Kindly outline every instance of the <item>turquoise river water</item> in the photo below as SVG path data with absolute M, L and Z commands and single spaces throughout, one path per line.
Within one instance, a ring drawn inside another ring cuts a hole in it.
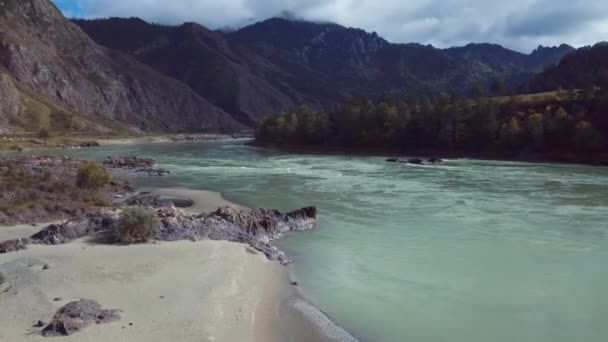
M 220 191 L 228 199 L 250 206 L 290 209 L 310 205 L 318 205 L 320 216 L 317 230 L 292 234 L 276 243 L 296 260 L 292 270 L 306 296 L 336 321 L 363 341 L 391 342 L 395 341 L 432 342 L 444 341 L 471 342 L 608 341 L 608 168 L 568 165 L 466 160 L 452 160 L 438 166 L 412 166 L 385 162 L 382 157 L 294 154 L 243 146 L 242 142 L 169 143 L 108 147 L 67 152 L 99 159 L 109 154 L 156 157 L 161 167 L 172 170 L 173 175 L 165 178 L 143 178 L 136 181 L 138 185 L 182 187 Z

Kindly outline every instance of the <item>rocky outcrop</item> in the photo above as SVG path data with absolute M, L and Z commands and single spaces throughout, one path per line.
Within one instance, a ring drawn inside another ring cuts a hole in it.
M 169 170 L 162 169 L 153 167 L 157 164 L 155 160 L 151 158 L 144 158 L 133 156 L 127 156 L 113 157 L 109 156 L 102 162 L 106 167 L 131 171 L 136 174 L 152 176 L 164 176 L 172 174 Z
M 196 215 L 189 214 L 172 206 L 170 202 L 159 199 L 158 201 L 133 202 L 136 204 L 156 210 L 159 223 L 153 238 L 160 241 L 200 240 L 204 239 L 221 240 L 248 244 L 265 254 L 269 259 L 279 261 L 282 265 L 292 262 L 286 255 L 275 247 L 268 243 L 288 232 L 308 230 L 313 228 L 317 220 L 317 211 L 315 207 L 308 207 L 286 213 L 273 209 L 238 210 L 232 207 L 222 207 L 211 213 Z M 110 241 L 110 235 L 118 220 L 118 212 L 100 211 L 64 223 L 50 225 L 32 236 L 29 242 L 35 244 L 54 245 L 67 243 L 73 240 L 85 237 L 96 237 L 102 240 Z
M 155 159 L 149 158 L 145 158 L 134 156 L 120 156 L 116 157 L 112 156 L 108 156 L 103 162 L 104 165 L 111 168 L 128 168 L 133 169 L 146 168 L 148 169 L 153 167 L 156 163 Z
M 22 250 L 27 248 L 27 244 L 29 243 L 29 239 L 13 239 L 15 240 L 10 240 L 2 242 L 0 242 L 0 254 L 8 253 L 17 251 Z
M 92 300 L 81 299 L 81 300 L 71 302 L 60 308 L 54 316 L 52 320 L 42 331 L 42 336 L 68 336 L 83 330 L 88 326 L 94 323 L 99 324 L 109 323 L 120 319 L 119 310 L 114 310 L 102 309 L 100 304 Z
M 310 207 L 304 208 L 288 213 L 284 213 L 275 209 L 265 209 L 259 208 L 251 210 L 237 210 L 232 207 L 222 207 L 213 212 L 210 217 L 219 218 L 236 226 L 260 240 L 267 242 L 278 238 L 286 232 L 297 230 L 301 231 L 311 229 L 316 222 L 317 214 L 315 207 Z
M 130 206 L 139 206 L 153 209 L 157 209 L 165 207 L 171 207 L 172 203 L 169 199 L 163 198 L 160 196 L 154 196 L 146 194 L 135 196 L 126 201 L 126 204 Z
M 98 234 L 108 233 L 113 224 L 115 224 L 117 218 L 116 213 L 99 211 L 87 214 L 85 218 L 71 220 L 64 223 L 50 225 L 30 237 L 30 241 L 35 244 L 54 245 L 63 244 L 81 238 L 89 236 L 94 236 Z

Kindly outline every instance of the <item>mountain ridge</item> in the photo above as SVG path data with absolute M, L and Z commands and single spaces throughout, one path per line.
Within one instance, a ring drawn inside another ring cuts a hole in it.
M 80 124 L 65 124 L 94 130 L 161 131 L 187 131 L 234 130 L 253 126 L 265 117 L 303 105 L 316 109 L 333 106 L 352 96 L 378 97 L 387 94 L 419 97 L 439 94 L 443 92 L 466 96 L 476 85 L 489 91 L 491 83 L 500 78 L 511 90 L 531 78 L 533 74 L 555 64 L 573 49 L 566 45 L 548 48 L 540 46 L 530 54 L 524 54 L 493 44 L 469 44 L 463 47 L 441 49 L 416 43 L 393 44 L 375 33 L 331 23 L 321 23 L 273 18 L 229 32 L 214 31 L 196 23 L 186 23 L 176 26 L 152 24 L 138 18 L 115 18 L 68 21 L 49 0 L 5 0 L 0 12 L 0 94 L 11 100 L 0 106 L 0 123 L 13 130 L 33 115 L 27 93 L 36 93 L 46 98 L 35 103 L 45 113 L 39 121 L 50 122 L 49 116 L 62 111 L 61 117 L 69 116 Z

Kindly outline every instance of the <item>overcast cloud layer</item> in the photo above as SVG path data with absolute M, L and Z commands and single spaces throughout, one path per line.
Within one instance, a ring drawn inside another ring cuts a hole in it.
M 392 42 L 415 42 L 432 44 L 438 47 L 460 46 L 472 42 L 492 42 L 527 53 L 539 45 L 557 45 L 565 43 L 578 47 L 608 40 L 608 0 L 390 0 L 54 0 L 67 16 L 91 18 L 115 16 L 124 17 L 137 16 L 149 21 L 168 24 L 175 24 L 187 21 L 194 21 L 211 28 L 237 27 L 278 15 L 287 10 L 305 19 L 328 21 L 375 32 Z

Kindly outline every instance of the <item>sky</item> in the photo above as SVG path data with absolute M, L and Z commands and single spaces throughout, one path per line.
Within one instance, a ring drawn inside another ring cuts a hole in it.
M 243 26 L 261 20 L 289 12 L 303 19 L 318 21 L 331 21 L 345 26 L 361 28 L 367 31 L 374 31 L 391 42 L 400 43 L 417 42 L 443 48 L 483 42 L 496 43 L 515 50 L 528 53 L 539 45 L 552 46 L 564 43 L 579 47 L 608 40 L 608 0 L 602 0 L 169 0 L 53 0 L 67 17 L 93 18 L 106 17 L 139 17 L 147 21 L 165 24 L 178 24 L 184 22 L 197 22 L 212 29 Z

